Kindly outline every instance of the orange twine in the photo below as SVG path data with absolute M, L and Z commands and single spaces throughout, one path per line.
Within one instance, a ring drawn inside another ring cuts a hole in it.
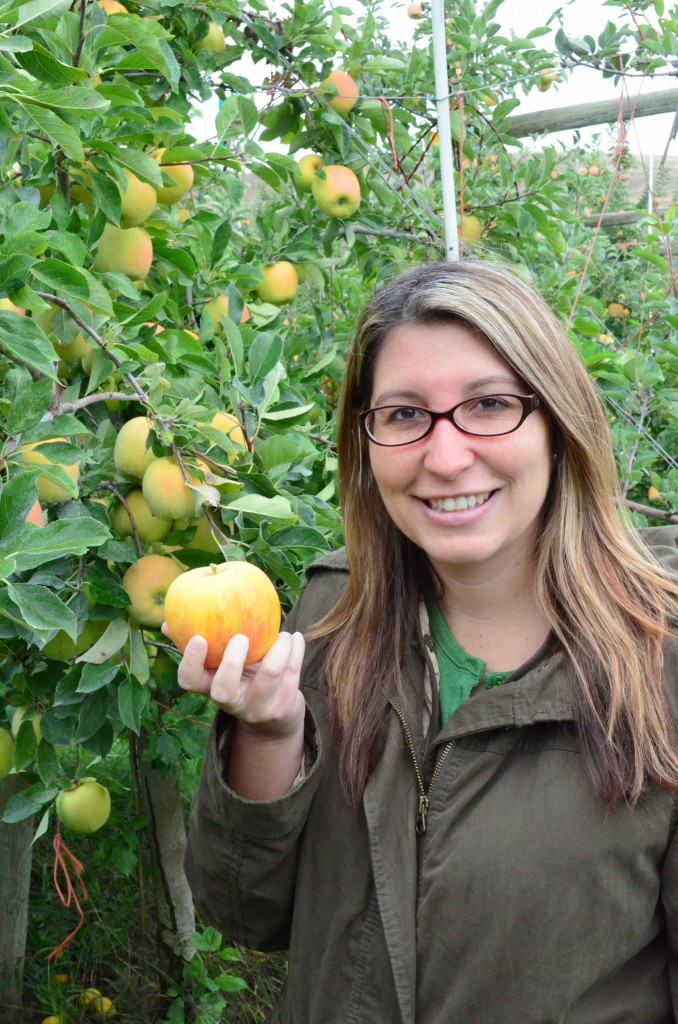
M 83 901 L 87 900 L 88 896 L 82 876 L 84 866 L 71 852 L 60 833 L 60 823 L 58 823 L 53 842 L 53 847 L 55 854 L 53 873 L 54 886 L 64 907 L 68 908 L 74 904 L 79 916 L 78 923 L 71 933 L 54 949 L 48 955 L 47 960 L 56 960 L 73 939 L 84 923 L 85 916 L 70 874 L 68 861 L 73 869 L 81 890 Z M 65 893 L 60 884 L 59 872 L 61 872 L 65 881 Z

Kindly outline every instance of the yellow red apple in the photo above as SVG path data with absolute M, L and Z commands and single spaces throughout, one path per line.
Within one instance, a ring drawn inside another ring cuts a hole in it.
M 162 161 L 163 154 L 167 152 L 165 148 L 160 148 L 151 154 L 154 160 L 161 166 L 163 175 L 167 175 L 176 183 L 172 186 L 163 186 L 157 190 L 157 202 L 162 205 L 172 205 L 189 193 L 193 185 L 194 177 L 194 172 L 191 164 L 183 163 L 172 165 L 164 165 Z
M 233 444 L 247 451 L 247 442 L 240 423 L 235 416 L 224 411 L 219 411 L 213 417 L 209 425 L 214 429 L 226 435 Z M 229 459 L 229 461 L 234 461 L 236 454 L 235 451 Z
M 61 441 L 66 441 L 66 438 L 60 437 L 23 445 L 19 450 L 24 464 L 29 467 L 45 465 L 60 466 L 77 486 L 79 479 L 79 463 L 65 465 L 50 459 L 40 451 L 34 450 L 39 446 L 43 446 Z M 37 478 L 38 499 L 42 502 L 48 502 L 63 503 L 72 499 L 72 494 L 64 487 L 40 473 Z
M 221 328 L 221 317 L 228 317 L 229 300 L 227 295 L 222 293 L 211 299 L 204 307 L 204 314 L 208 316 L 214 325 L 216 329 Z M 245 303 L 241 314 L 240 323 L 246 323 L 250 318 L 250 311 Z
M 111 799 L 109 791 L 93 777 L 85 777 L 67 790 L 60 792 L 56 799 L 56 812 L 62 824 L 78 834 L 90 834 L 95 832 L 105 824 L 111 814 Z
M 323 164 L 323 158 L 316 154 L 309 154 L 298 160 L 299 173 L 294 176 L 294 182 L 301 191 L 310 192 L 314 178 L 315 172 L 321 168 Z
M 117 185 L 121 198 L 121 218 L 120 223 L 122 228 L 129 228 L 140 225 L 146 221 L 156 207 L 158 199 L 156 190 L 153 186 L 140 180 L 137 176 L 127 169 L 123 169 L 123 174 L 126 180 L 126 185 L 124 189 Z
M 324 212 L 336 218 L 343 219 L 350 217 L 359 207 L 361 199 L 360 183 L 354 172 L 349 168 L 342 165 L 330 165 L 321 169 L 314 176 L 312 184 L 312 194 L 318 207 Z
M 142 481 L 142 492 L 147 505 L 152 514 L 160 519 L 169 520 L 193 518 L 197 512 L 196 493 L 186 484 L 180 465 L 172 457 L 163 457 L 154 461 L 145 472 Z M 189 473 L 188 478 L 193 485 L 199 483 L 198 479 Z
M 408 17 L 412 19 L 420 19 L 423 15 L 423 11 L 420 3 L 411 3 L 407 5 L 406 12 Z
M 25 517 L 25 521 L 40 526 L 44 526 L 44 513 L 38 499 L 35 502 Z
M 25 315 L 25 310 L 17 306 L 7 297 L 0 298 L 0 310 L 5 310 L 14 312 L 21 316 Z
M 159 628 L 165 617 L 165 596 L 171 583 L 182 574 L 182 569 L 174 559 L 163 555 L 151 554 L 142 556 L 138 561 L 129 567 L 122 578 L 122 585 L 130 600 L 128 615 L 137 624 L 151 628 Z
M 162 540 L 171 529 L 171 522 L 154 516 L 148 506 L 141 489 L 135 488 L 127 493 L 125 499 L 133 517 L 140 540 L 145 544 L 151 544 Z M 122 537 L 133 536 L 134 530 L 127 510 L 122 503 L 118 503 L 111 512 L 111 520 L 115 529 Z
M 117 0 L 97 0 L 100 7 L 105 10 L 107 14 L 125 13 L 129 13 L 127 8 Z
M 197 568 L 186 572 L 170 585 L 165 601 L 165 616 L 173 641 L 183 653 L 191 636 L 198 634 L 207 639 L 208 649 L 205 665 L 211 668 L 218 668 L 227 644 L 235 633 L 246 635 L 251 640 L 245 664 L 251 664 L 260 660 L 275 641 L 280 628 L 281 612 L 279 599 L 274 585 L 259 568 L 246 562 L 230 561 L 224 563 Z
M 346 117 L 358 100 L 360 94 L 356 81 L 347 73 L 340 70 L 334 70 L 321 84 L 321 90 L 325 90 L 328 85 L 336 86 L 337 94 L 327 102 L 341 117 Z
M 141 480 L 149 466 L 158 458 L 153 452 L 149 442 L 149 436 L 151 428 L 151 421 L 146 416 L 136 416 L 124 423 L 117 436 L 114 448 L 114 461 L 117 471 L 126 478 L 134 480 Z
M 298 280 L 295 268 L 291 263 L 283 260 L 262 268 L 263 279 L 256 287 L 256 291 L 262 301 L 276 304 L 280 304 L 291 301 L 295 298 L 298 288 Z
M 123 228 L 107 223 L 99 240 L 97 252 L 94 262 L 94 269 L 100 272 L 115 272 L 124 274 L 133 279 L 144 279 L 151 268 L 153 257 L 153 249 L 152 240 L 144 228 L 140 227 Z

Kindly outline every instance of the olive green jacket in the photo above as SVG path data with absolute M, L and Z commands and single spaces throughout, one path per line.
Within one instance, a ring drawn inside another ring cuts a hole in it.
M 201 911 L 230 940 L 263 950 L 289 949 L 289 975 L 282 999 L 269 1021 L 287 1024 L 676 1024 L 678 1007 L 678 798 L 650 784 L 633 811 L 622 803 L 609 813 L 596 796 L 580 752 L 563 652 L 548 644 L 498 688 L 475 693 L 438 732 L 435 684 L 427 706 L 427 682 L 436 677 L 425 631 L 406 665 L 408 706 L 391 710 L 386 748 L 367 784 L 361 809 L 355 813 L 342 797 L 335 758 L 329 748 L 319 672 L 323 643 L 310 643 L 302 678 L 308 707 L 306 775 L 285 798 L 268 803 L 241 800 L 222 782 L 215 752 L 228 733 L 228 718 L 219 714 L 192 814 L 187 859 L 187 875 Z M 304 592 L 289 620 L 289 628 L 304 630 L 334 603 L 346 582 L 345 556 L 340 552 L 320 560 L 308 572 Z M 678 529 L 667 527 L 646 532 L 664 563 L 678 572 Z M 678 692 L 678 635 L 666 645 L 665 674 L 672 693 Z M 422 801 L 417 771 L 429 792 L 430 802 Z

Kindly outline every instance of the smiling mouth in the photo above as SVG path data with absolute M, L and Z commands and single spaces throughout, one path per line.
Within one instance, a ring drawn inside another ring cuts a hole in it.
M 479 494 L 455 497 L 449 497 L 428 499 L 424 499 L 426 504 L 433 510 L 450 512 L 466 510 L 477 507 L 485 503 L 489 498 L 493 492 L 485 492 Z

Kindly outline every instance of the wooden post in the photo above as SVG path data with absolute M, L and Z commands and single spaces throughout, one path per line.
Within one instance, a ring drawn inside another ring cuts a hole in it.
M 553 132 L 615 122 L 619 114 L 619 99 L 609 99 L 574 105 L 562 109 L 556 108 L 511 116 L 507 119 L 509 136 L 519 138 L 542 132 Z M 643 117 L 664 113 L 674 113 L 678 108 L 678 87 L 661 92 L 648 93 L 635 99 L 624 98 L 622 106 L 622 115 L 624 119 Z
M 4 1024 L 20 1024 L 24 1019 L 22 992 L 23 968 L 26 946 L 31 865 L 34 822 L 32 817 L 14 824 L 0 824 L 0 1011 L 0 1018 Z M 28 786 L 23 778 L 11 773 L 0 782 L 0 817 L 10 798 Z

